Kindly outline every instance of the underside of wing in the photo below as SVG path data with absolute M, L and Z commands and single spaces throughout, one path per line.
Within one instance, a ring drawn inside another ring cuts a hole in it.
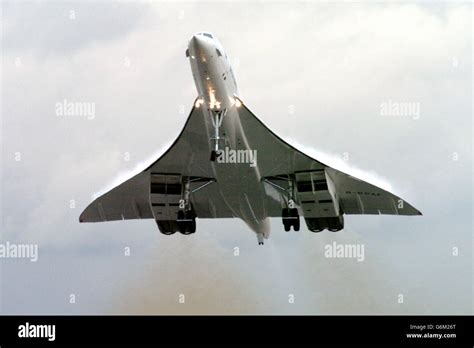
M 153 216 L 149 202 L 149 195 L 150 177 L 147 172 L 142 172 L 129 179 L 96 199 L 81 213 L 79 220 L 81 222 L 95 222 L 110 221 L 130 219 L 144 219 L 153 218 Z
M 335 184 L 342 208 L 345 214 L 375 214 L 398 215 L 423 215 L 419 211 L 410 204 L 399 197 L 381 188 L 362 180 L 332 168 L 327 168 L 327 172 Z
M 83 212 L 80 217 L 80 222 L 94 222 L 133 219 L 154 219 L 158 221 L 167 221 L 176 220 L 181 201 L 185 194 L 185 190 L 190 191 L 189 202 L 192 207 L 194 216 L 202 218 L 218 218 L 233 217 L 232 212 L 223 201 L 218 186 L 214 179 L 214 172 L 209 160 L 210 150 L 206 131 L 204 114 L 201 108 L 193 106 L 185 125 L 179 136 L 171 146 L 162 156 L 141 172 L 94 200 Z
M 307 155 L 293 147 L 275 134 L 256 117 L 242 102 L 242 107 L 239 113 L 242 124 L 247 133 L 247 140 L 251 148 L 259 152 L 258 165 L 268 194 L 267 203 L 269 216 L 278 217 L 288 214 L 289 203 L 294 202 L 300 215 L 304 217 L 310 229 L 318 232 L 318 228 L 311 228 L 310 224 L 334 225 L 334 230 L 342 229 L 343 223 L 342 214 L 381 214 L 404 215 L 422 215 L 417 209 L 399 197 L 381 188 L 331 167 Z

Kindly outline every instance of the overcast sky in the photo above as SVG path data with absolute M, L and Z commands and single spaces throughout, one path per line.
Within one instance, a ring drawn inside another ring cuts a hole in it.
M 472 247 L 472 4 L 463 3 L 259 3 L 106 3 L 2 2 L 1 179 L 1 242 L 39 244 L 39 262 L 1 258 L 1 313 L 61 314 L 78 313 L 210 313 L 411 314 L 472 313 Z M 345 229 L 338 233 L 284 232 L 280 219 L 273 219 L 270 239 L 260 248 L 253 233 L 240 220 L 198 220 L 198 230 L 193 236 L 162 236 L 152 220 L 78 224 L 78 216 L 96 193 L 142 168 L 178 136 L 197 94 L 185 52 L 188 39 L 197 31 L 210 31 L 221 41 L 232 61 L 243 101 L 278 135 L 319 158 L 389 184 L 394 191 L 424 213 L 422 217 L 372 216 L 345 216 Z M 325 258 L 324 246 L 333 242 L 364 244 L 365 260 Z M 56 105 L 65 101 L 95 103 L 95 116 L 57 116 Z M 383 103 L 416 103 L 419 115 L 382 115 Z M 179 294 L 185 294 L 186 304 L 178 303 Z M 233 256 L 235 246 L 240 248 L 240 256 Z M 77 303 L 68 303 L 73 293 Z M 128 246 L 132 255 L 123 255 Z M 396 301 L 401 293 L 405 302 Z M 287 302 L 292 293 L 296 301 Z

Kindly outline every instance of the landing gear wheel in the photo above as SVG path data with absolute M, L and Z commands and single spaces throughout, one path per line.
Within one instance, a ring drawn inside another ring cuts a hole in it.
M 299 231 L 300 229 L 300 221 L 298 216 L 298 219 L 294 220 L 293 227 L 294 231 Z
M 293 227 L 294 231 L 299 231 L 300 229 L 300 223 L 298 211 L 296 208 L 291 208 L 293 209 L 289 209 L 289 215 L 292 219 L 290 220 Z
M 210 160 L 211 162 L 215 162 L 220 155 L 220 152 L 215 150 L 213 150 L 211 151 Z
M 285 231 L 287 232 L 291 230 L 292 226 L 295 232 L 300 230 L 300 223 L 299 214 L 297 208 L 283 208 L 282 211 L 282 219 Z
M 287 208 L 283 208 L 282 211 L 282 219 L 284 227 L 284 230 L 287 232 L 289 232 L 291 228 L 291 221 L 288 219 L 289 215 L 289 209 Z
M 196 226 L 195 215 L 193 211 L 183 212 L 185 211 L 179 210 L 177 216 L 177 222 L 180 234 L 188 235 L 196 232 Z

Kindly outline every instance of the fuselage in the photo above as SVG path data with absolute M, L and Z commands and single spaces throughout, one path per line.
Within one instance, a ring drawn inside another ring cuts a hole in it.
M 232 106 L 235 102 L 235 96 L 239 96 L 238 88 L 229 58 L 220 43 L 209 33 L 197 33 L 190 40 L 187 52 L 189 57 L 193 76 L 199 96 L 206 105 L 208 107 L 213 110 L 223 109 Z
M 257 149 L 252 149 L 248 141 L 239 117 L 240 97 L 234 73 L 227 54 L 218 40 L 211 33 L 202 32 L 196 34 L 191 38 L 186 54 L 190 61 L 193 76 L 198 93 L 198 97 L 195 107 L 203 108 L 206 116 L 206 125 L 209 141 L 209 150 L 218 149 L 221 153 L 233 151 L 244 151 L 249 154 L 255 154 L 254 163 L 229 163 L 222 157 L 213 163 L 216 179 L 220 184 L 222 197 L 233 212 L 235 216 L 241 218 L 258 234 L 259 238 L 268 238 L 269 232 L 269 224 L 264 203 L 261 198 L 265 193 L 259 170 Z M 216 130 L 217 119 L 221 122 Z

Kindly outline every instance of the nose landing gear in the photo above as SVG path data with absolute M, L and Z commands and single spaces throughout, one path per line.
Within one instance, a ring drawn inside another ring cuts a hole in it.
M 211 152 L 210 159 L 210 161 L 215 162 L 218 157 L 220 156 L 219 145 L 219 141 L 222 139 L 219 134 L 219 130 L 221 125 L 222 125 L 223 117 L 225 116 L 227 109 L 219 110 L 220 111 L 212 110 L 210 111 L 211 115 L 212 124 L 214 128 L 214 136 L 210 138 L 210 140 L 215 142 L 214 144 L 214 148 Z

